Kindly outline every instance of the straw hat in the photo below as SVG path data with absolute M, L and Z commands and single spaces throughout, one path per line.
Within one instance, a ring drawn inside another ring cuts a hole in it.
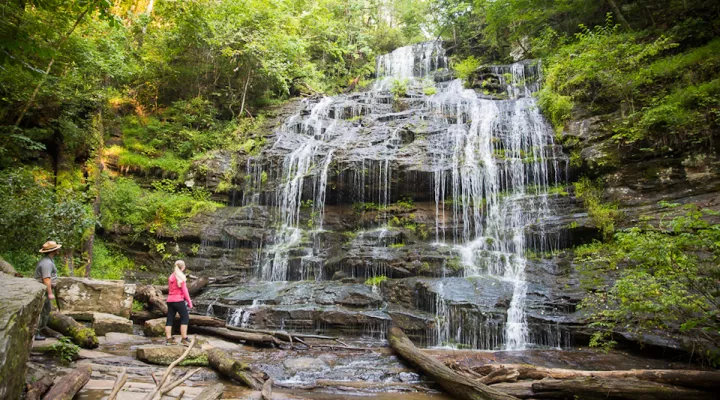
M 41 253 L 46 253 L 54 251 L 59 249 L 63 246 L 62 245 L 57 243 L 54 241 L 48 241 L 44 243 L 42 247 L 39 251 Z

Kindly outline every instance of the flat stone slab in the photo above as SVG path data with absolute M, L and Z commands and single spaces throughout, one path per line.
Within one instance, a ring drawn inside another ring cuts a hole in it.
M 126 318 L 130 317 L 133 298 L 136 286 L 120 280 L 100 280 L 72 277 L 62 277 L 57 280 L 56 290 L 59 307 L 63 312 L 99 312 L 117 315 Z
M 133 334 L 133 324 L 131 320 L 111 314 L 101 313 L 93 313 L 93 318 L 92 327 L 95 331 L 96 335 L 101 336 L 111 332 L 117 332 L 129 334 Z
M 101 344 L 105 344 L 109 345 L 116 344 L 124 344 L 128 343 L 133 344 L 139 344 L 148 343 L 152 341 L 144 336 L 130 334 L 126 333 L 116 332 L 107 332 L 104 337 L 99 337 Z

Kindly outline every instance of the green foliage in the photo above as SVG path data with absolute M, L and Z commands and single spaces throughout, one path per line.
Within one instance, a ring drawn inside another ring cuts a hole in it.
M 473 82 L 473 73 L 481 66 L 481 62 L 473 56 L 470 56 L 465 59 L 457 63 L 453 67 L 457 77 L 466 81 L 471 86 Z
M 385 282 L 388 278 L 384 275 L 379 275 L 369 278 L 365 281 L 365 285 L 372 286 L 378 286 L 383 282 Z
M 73 343 L 70 337 L 63 336 L 58 339 L 58 342 L 50 346 L 50 354 L 55 357 L 67 364 L 77 359 L 80 351 L 80 347 Z
M 593 326 L 599 330 L 593 338 L 593 345 L 602 345 L 611 339 L 613 330 L 621 329 L 636 333 L 657 329 L 689 335 L 695 338 L 701 348 L 709 341 L 715 349 L 720 344 L 719 323 L 720 308 L 717 303 L 717 281 L 720 277 L 720 225 L 708 222 L 708 217 L 717 215 L 691 204 L 683 207 L 683 213 L 672 212 L 673 219 L 662 219 L 658 226 L 645 225 L 616 233 L 613 243 L 586 245 L 576 251 L 576 260 L 580 262 L 585 286 L 592 289 L 581 305 L 593 313 Z M 612 283 L 597 278 L 614 271 L 618 278 Z M 710 358 L 716 362 L 720 359 L 718 354 L 710 354 Z M 679 205 L 665 204 L 673 209 Z
M 144 303 L 134 299 L 132 305 L 132 309 L 131 307 L 132 312 L 140 312 L 145 310 L 145 306 Z
M 393 249 L 397 249 L 405 247 L 405 243 L 399 242 L 401 243 L 394 243 L 389 245 L 389 248 Z
M 47 171 L 37 168 L 19 168 L 0 171 L 0 209 L 0 254 L 21 273 L 30 274 L 34 270 L 39 248 L 46 240 L 54 240 L 63 244 L 64 248 L 71 250 L 79 247 L 86 230 L 95 223 L 92 213 L 88 206 L 83 202 L 84 198 L 69 187 L 58 190 L 53 190 L 51 178 Z
M 393 95 L 393 99 L 397 102 L 401 98 L 407 97 L 408 85 L 408 79 L 395 79 L 392 83 L 391 89 L 390 90 Z
M 125 278 L 125 273 L 135 269 L 135 263 L 118 250 L 110 248 L 105 242 L 98 238 L 94 240 L 93 253 L 93 263 L 90 277 L 96 279 L 106 279 L 119 280 Z
M 463 266 L 460 258 L 456 256 L 446 259 L 445 263 L 445 267 L 453 271 L 460 271 L 464 269 L 464 266 Z
M 133 181 L 126 178 L 119 178 L 115 180 L 106 179 L 102 187 L 101 222 L 106 228 L 121 231 L 127 229 L 136 235 L 143 233 L 156 233 L 172 231 L 178 228 L 180 222 L 202 211 L 211 211 L 222 205 L 209 201 L 209 193 L 200 189 L 178 189 L 172 181 L 161 181 L 154 184 L 156 190 L 147 190 L 142 188 Z
M 601 232 L 605 239 L 610 239 L 615 231 L 615 222 L 622 216 L 616 204 L 607 203 L 603 202 L 602 196 L 603 192 L 601 185 L 598 181 L 594 183 L 587 178 L 582 178 L 574 184 L 576 197 L 582 199 L 590 217 L 595 225 Z

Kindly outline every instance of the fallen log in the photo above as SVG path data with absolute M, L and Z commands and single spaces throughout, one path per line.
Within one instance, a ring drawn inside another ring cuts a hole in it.
M 279 346 L 284 343 L 273 336 L 265 334 L 232 331 L 226 328 L 222 328 L 201 326 L 192 326 L 192 319 L 191 324 L 188 329 L 194 333 L 198 333 L 216 336 L 235 341 L 242 341 L 248 343 L 259 345 L 275 345 Z
M 415 391 L 420 392 L 428 392 L 428 388 L 418 384 L 402 382 L 380 382 L 358 381 L 328 380 L 324 379 L 317 379 L 315 383 L 317 387 L 327 387 L 339 389 L 343 388 L 358 389 L 370 389 L 372 390 L 392 388 L 394 390 Z
M 146 337 L 156 337 L 165 335 L 166 318 L 156 318 L 145 321 L 143 328 Z M 190 318 L 189 326 L 224 327 L 226 321 L 211 317 L 192 314 L 191 313 Z M 180 323 L 176 317 L 176 322 L 173 327 L 173 331 L 179 332 Z
M 585 400 L 623 399 L 642 400 L 670 400 L 674 399 L 693 400 L 705 400 L 718 397 L 714 393 L 666 384 L 634 379 L 623 379 L 586 377 L 563 380 L 546 379 L 532 383 L 533 398 L 579 398 Z
M 40 400 L 44 394 L 48 391 L 53 384 L 53 380 L 47 375 L 43 375 L 41 379 L 38 380 L 27 386 L 27 392 L 24 400 Z
M 187 285 L 188 292 L 191 297 L 197 294 L 209 284 L 210 280 L 206 277 L 199 277 L 199 278 L 191 281 Z M 168 294 L 168 285 L 152 285 L 163 294 Z
M 261 371 L 253 369 L 250 365 L 237 361 L 228 353 L 220 349 L 215 348 L 207 349 L 207 356 L 210 367 L 222 375 L 229 378 L 237 381 L 255 390 L 262 390 L 263 385 L 268 378 L 266 374 Z
M 57 311 L 52 311 L 48 319 L 48 326 L 52 329 L 61 333 L 71 338 L 74 343 L 84 348 L 97 348 L 99 343 L 94 331 L 80 324 L 73 319 Z
M 294 333 L 283 331 L 279 331 L 256 329 L 237 327 L 229 325 L 225 325 L 225 328 L 235 331 L 241 332 L 254 333 L 266 334 L 274 336 L 279 339 L 287 341 L 291 341 L 296 338 L 309 339 L 338 340 L 338 337 L 327 336 L 308 334 L 302 334 Z
M 57 383 L 55 383 L 43 399 L 46 400 L 71 400 L 79 390 L 86 385 L 90 378 L 92 371 L 90 367 L 86 365 L 84 365 L 77 368 L 61 378 Z
M 205 389 L 198 395 L 193 400 L 215 400 L 220 399 L 223 393 L 224 389 L 224 385 L 220 383 L 214 384 L 216 385 L 209 386 Z
M 150 311 L 156 311 L 164 315 L 166 315 L 168 311 L 166 301 L 161 292 L 151 285 L 143 285 L 137 287 L 134 297 L 137 300 L 146 304 Z
M 163 388 L 160 389 L 157 396 L 160 398 L 164 395 L 183 383 L 192 376 L 196 373 L 202 369 L 198 368 L 188 372 L 182 377 L 171 383 L 166 384 Z
M 181 356 L 186 351 L 186 347 L 180 346 L 150 345 L 144 345 L 138 347 L 136 351 L 136 358 L 144 362 L 157 365 L 169 365 Z M 194 348 L 189 352 L 185 358 L 180 364 L 182 366 L 208 366 L 208 361 L 207 356 L 205 352 L 198 348 Z
M 439 385 L 458 399 L 477 400 L 509 400 L 516 399 L 516 397 L 508 395 L 493 388 L 468 378 L 454 371 L 439 361 L 421 352 L 415 346 L 407 337 L 402 330 L 396 327 L 390 327 L 388 334 L 388 339 L 391 347 L 404 359 L 414 364 L 418 367 L 426 374 L 433 378 Z
M 490 364 L 475 368 L 472 371 L 488 376 L 499 371 L 515 371 L 519 374 L 516 379 L 524 380 L 529 379 L 537 380 L 547 378 L 558 379 L 558 380 L 589 377 L 620 379 L 631 378 L 641 380 L 693 388 L 714 389 L 720 389 L 720 371 L 684 370 L 631 370 L 609 371 L 589 371 L 539 367 L 525 364 Z M 505 382 L 510 380 L 495 379 L 494 382 Z

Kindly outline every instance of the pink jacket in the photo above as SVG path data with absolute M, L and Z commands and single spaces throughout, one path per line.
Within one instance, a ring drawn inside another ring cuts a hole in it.
M 188 307 L 193 308 L 192 302 L 189 295 L 187 287 L 186 282 L 183 282 L 179 288 L 175 274 L 171 274 L 168 280 L 168 293 L 167 302 L 179 302 L 184 300 L 188 303 Z

